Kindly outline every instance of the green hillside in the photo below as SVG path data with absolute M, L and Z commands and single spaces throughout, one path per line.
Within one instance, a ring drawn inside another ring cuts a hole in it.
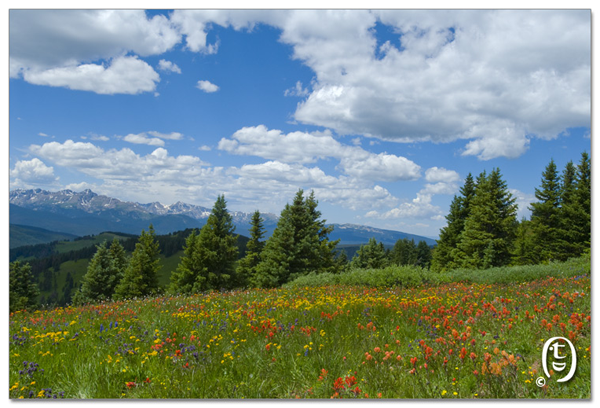
M 9 245 L 10 249 L 22 246 L 41 244 L 57 241 L 71 240 L 77 237 L 76 235 L 48 230 L 41 228 L 14 224 L 10 224 L 9 229 Z

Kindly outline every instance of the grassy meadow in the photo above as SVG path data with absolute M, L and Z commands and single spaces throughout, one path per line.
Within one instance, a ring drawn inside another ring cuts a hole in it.
M 207 293 L 186 297 L 159 297 L 10 314 L 9 398 L 121 399 L 270 398 L 307 398 L 330 399 L 381 398 L 486 399 L 591 398 L 591 332 L 590 257 L 559 264 L 546 265 L 544 270 L 516 270 L 509 281 L 486 271 L 465 271 L 436 280 L 411 277 L 411 273 L 399 267 L 395 283 L 373 280 L 373 271 L 353 271 L 352 282 L 301 282 L 277 289 L 257 289 Z M 545 340 L 557 336 L 569 338 L 577 349 L 577 373 L 568 383 L 558 383 L 550 377 L 544 387 L 538 387 L 535 380 L 542 375 L 541 354 Z M 502 268 L 510 275 L 512 268 Z

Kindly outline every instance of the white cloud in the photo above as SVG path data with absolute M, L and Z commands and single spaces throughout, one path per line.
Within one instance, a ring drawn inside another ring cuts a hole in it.
M 311 188 L 322 187 L 327 187 L 335 185 L 339 180 L 334 177 L 326 175 L 320 168 L 316 167 L 310 168 L 297 164 L 290 164 L 277 161 L 270 161 L 255 165 L 244 164 L 240 169 L 231 169 L 228 174 L 233 174 L 248 178 L 291 183 L 295 185 L 307 185 Z
M 435 183 L 436 182 L 443 182 L 447 183 L 456 182 L 460 181 L 460 176 L 456 171 L 452 170 L 448 170 L 442 167 L 443 168 L 434 167 L 430 167 L 432 168 L 427 169 L 425 173 L 425 179 L 429 182 Z
M 312 133 L 300 132 L 292 132 L 286 135 L 280 130 L 270 129 L 263 125 L 253 127 L 245 127 L 235 132 L 230 139 L 222 138 L 218 145 L 218 149 L 239 155 L 252 155 L 272 160 L 278 160 L 282 162 L 312 163 L 319 159 L 324 159 L 328 157 L 339 157 L 343 154 L 344 146 L 334 139 L 329 131 Z
M 65 143 L 52 142 L 41 145 L 31 145 L 28 151 L 59 166 L 82 172 L 87 175 L 102 180 L 128 180 L 134 182 L 139 181 L 141 186 L 148 182 L 169 182 L 178 185 L 189 183 L 195 183 L 216 172 L 221 172 L 219 168 L 208 169 L 204 168 L 206 164 L 197 157 L 188 155 L 170 156 L 164 148 L 158 148 L 148 155 L 140 156 L 130 149 L 126 148 L 119 150 L 113 149 L 105 150 L 90 143 L 77 142 L 68 139 Z
M 159 62 L 158 67 L 161 71 L 172 72 L 180 74 L 182 73 L 181 69 L 174 63 L 173 62 L 162 59 Z
M 23 77 L 28 83 L 57 87 L 64 87 L 75 90 L 91 91 L 100 94 L 137 94 L 143 92 L 153 91 L 160 80 L 159 75 L 145 62 L 135 57 L 117 57 L 111 61 L 109 67 L 102 64 L 83 64 L 75 66 L 60 67 L 43 70 L 22 70 Z
M 171 140 L 182 140 L 184 135 L 178 132 L 165 133 L 161 133 L 156 131 L 148 131 L 147 133 L 152 136 L 162 139 Z
M 270 130 L 263 125 L 252 127 L 245 127 L 235 132 L 230 139 L 222 138 L 217 147 L 232 154 L 258 156 L 266 159 L 289 163 L 312 163 L 322 159 L 334 158 L 340 160 L 338 168 L 348 175 L 358 179 L 374 181 L 389 181 L 412 180 L 420 178 L 420 167 L 406 158 L 385 153 L 375 154 L 356 146 L 345 145 L 335 140 L 330 131 L 309 133 L 305 132 L 293 132 L 286 134 L 279 130 L 274 129 Z
M 591 13 L 587 10 L 381 10 L 371 12 L 364 10 L 235 10 L 176 12 L 171 20 L 180 26 L 189 48 L 199 52 L 207 52 L 206 34 L 213 23 L 226 27 L 250 30 L 258 23 L 270 24 L 282 30 L 280 40 L 293 48 L 293 55 L 316 73 L 308 97 L 298 105 L 293 118 L 298 122 L 334 129 L 338 134 L 360 135 L 402 142 L 426 141 L 445 142 L 461 139 L 469 140 L 463 153 L 487 160 L 497 157 L 517 157 L 527 150 L 530 137 L 554 138 L 569 127 L 590 126 Z M 385 29 L 394 33 L 388 41 L 378 45 L 375 34 L 377 21 Z M 560 33 L 560 38 L 549 37 L 548 32 Z M 297 87 L 285 93 L 292 94 L 303 88 Z
M 440 207 L 431 204 L 431 195 L 427 194 L 417 193 L 417 197 L 410 202 L 406 202 L 402 203 L 397 207 L 385 212 L 371 211 L 366 214 L 366 217 L 386 220 L 391 219 L 414 218 L 427 218 L 434 219 L 442 214 L 442 211 Z
M 135 144 L 144 144 L 152 146 L 164 146 L 164 141 L 160 139 L 156 138 L 149 138 L 144 132 L 139 134 L 129 134 L 123 137 L 124 141 Z
M 49 137 L 48 135 L 42 132 L 39 132 L 38 135 L 44 137 Z
M 299 81 L 297 81 L 295 86 L 294 88 L 286 89 L 284 93 L 284 96 L 291 96 L 304 97 L 308 95 L 310 93 L 308 89 L 302 87 L 302 83 Z
M 16 163 L 14 169 L 10 170 L 10 181 L 11 187 L 19 188 L 50 184 L 54 184 L 59 179 L 54 175 L 54 171 L 53 167 L 46 166 L 42 161 L 37 158 L 34 158 L 30 160 L 21 160 Z
M 124 93 L 131 94 L 153 91 L 159 79 L 158 74 L 147 64 L 137 58 L 164 53 L 181 41 L 181 34 L 166 16 L 157 15 L 149 19 L 144 10 L 10 10 L 10 75 L 14 78 L 22 77 L 26 81 L 37 85 L 57 86 L 106 94 Z
M 530 194 L 522 192 L 516 189 L 509 189 L 509 191 L 513 196 L 516 200 L 516 204 L 518 205 L 517 216 L 519 220 L 524 217 L 529 219 L 532 211 L 528 208 L 531 203 L 538 201 L 534 194 Z
M 210 151 L 212 150 L 210 146 L 204 145 L 197 148 L 201 151 Z
M 207 93 L 213 93 L 218 91 L 219 87 L 209 81 L 205 80 L 199 80 L 196 87 L 201 90 Z

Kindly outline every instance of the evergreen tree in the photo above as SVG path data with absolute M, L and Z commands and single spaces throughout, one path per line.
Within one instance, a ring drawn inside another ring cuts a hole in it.
M 476 184 L 470 172 L 465 179 L 464 187 L 461 187 L 459 196 L 455 196 L 451 203 L 449 213 L 446 217 L 447 223 L 446 227 L 442 228 L 440 232 L 440 237 L 432 254 L 431 269 L 435 271 L 443 271 L 452 269 L 458 266 L 455 261 L 457 247 L 461 234 L 464 229 L 465 221 L 470 212 L 471 203 L 475 194 Z
M 217 198 L 206 224 L 200 231 L 197 244 L 198 248 L 199 265 L 206 270 L 206 282 L 209 289 L 232 288 L 235 282 L 235 264 L 238 258 L 238 249 L 236 244 L 238 236 L 234 235 L 235 227 L 231 216 L 227 210 L 225 197 L 222 195 Z
M 535 250 L 534 234 L 532 230 L 532 226 L 530 221 L 523 217 L 517 227 L 515 238 L 513 257 L 513 264 L 518 265 L 522 265 L 535 264 L 539 262 L 539 257 Z
M 118 300 L 149 295 L 158 293 L 159 289 L 158 282 L 158 272 L 161 267 L 159 258 L 160 252 L 159 244 L 156 240 L 154 228 L 151 223 L 148 232 L 142 231 L 131 257 L 123 277 L 115 289 L 114 298 Z
M 392 251 L 390 256 L 391 262 L 397 265 L 413 265 L 417 263 L 418 256 L 417 251 L 417 247 L 415 244 L 414 239 L 408 240 L 407 238 L 403 238 L 398 240 L 395 244 Z
M 370 238 L 368 243 L 361 246 L 352 259 L 350 266 L 352 268 L 357 268 L 378 269 L 386 267 L 389 263 L 385 248 L 382 242 L 377 242 L 375 238 Z
M 583 152 L 580 162 L 577 167 L 576 175 L 575 179 L 576 187 L 574 195 L 574 200 L 571 211 L 573 218 L 571 219 L 572 225 L 572 233 L 574 246 L 574 251 L 573 256 L 579 256 L 585 252 L 590 251 L 591 227 L 591 165 L 589 156 L 587 152 Z
M 560 193 L 559 225 L 557 237 L 558 241 L 557 258 L 563 261 L 570 257 L 574 256 L 578 253 L 574 225 L 573 220 L 577 218 L 577 205 L 575 201 L 576 193 L 576 168 L 571 160 L 566 165 L 561 176 Z
M 257 267 L 260 262 L 260 257 L 265 245 L 264 241 L 262 241 L 265 231 L 263 224 L 264 221 L 257 209 L 252 216 L 250 233 L 252 234 L 246 246 L 246 256 L 240 260 L 236 272 L 239 286 L 244 287 L 248 286 L 252 281 L 253 283 L 257 271 Z
M 272 287 L 280 285 L 312 271 L 319 273 L 327 271 L 335 273 L 339 271 L 339 264 L 335 259 L 335 247 L 339 241 L 329 241 L 328 236 L 333 227 L 325 227 L 325 220 L 320 219 L 321 214 L 316 208 L 318 203 L 315 199 L 313 192 L 305 199 L 301 188 L 295 196 L 291 205 L 287 204 L 282 212 L 276 228 L 272 236 L 267 242 L 256 270 L 255 284 L 262 287 Z
M 115 237 L 112 242 L 110 247 L 108 251 L 111 259 L 112 259 L 119 274 L 122 277 L 127 267 L 128 261 L 126 252 L 119 240 Z
M 470 205 L 470 212 L 468 216 L 455 253 L 455 261 L 460 267 L 476 269 L 507 265 L 510 263 L 517 223 L 516 216 L 517 207 L 515 203 L 516 199 L 508 192 L 506 184 L 502 179 L 499 169 L 494 169 L 488 177 L 483 173 L 479 176 L 474 196 Z
M 188 236 L 185 242 L 184 253 L 176 270 L 172 274 L 170 278 L 171 283 L 170 288 L 171 292 L 177 294 L 184 294 L 199 293 L 208 289 L 207 276 L 208 274 L 207 267 L 203 265 L 200 260 L 198 242 L 198 235 L 196 230 L 193 230 Z
M 426 242 L 422 240 L 417 244 L 415 254 L 416 252 L 416 260 L 414 264 L 418 265 L 424 268 L 429 268 L 431 262 L 432 256 L 432 252 L 430 246 Z
M 16 261 L 9 264 L 9 308 L 10 312 L 27 309 L 31 309 L 37 307 L 37 297 L 40 293 L 37 285 L 33 282 L 33 278 L 30 265 L 27 263 L 22 265 L 20 261 Z
M 305 202 L 306 211 L 308 212 L 310 221 L 310 226 L 307 232 L 308 239 L 310 243 L 311 253 L 307 267 L 309 271 L 336 273 L 340 271 L 336 253 L 336 248 L 340 240 L 330 241 L 328 237 L 330 233 L 334 231 L 334 226 L 326 226 L 326 220 L 321 219 L 321 212 L 317 210 L 318 202 L 315 197 L 313 190 Z
M 542 175 L 541 189 L 535 188 L 535 196 L 539 201 L 531 204 L 530 208 L 532 212 L 531 219 L 535 245 L 534 249 L 539 261 L 547 261 L 555 259 L 558 251 L 559 233 L 559 212 L 560 182 L 556 167 L 554 160 L 551 160 Z
M 122 270 L 119 270 L 116 260 L 112 258 L 105 242 L 96 246 L 97 249 L 88 266 L 87 271 L 82 280 L 81 286 L 74 296 L 73 300 L 75 304 L 80 304 L 110 299 L 113 295 L 116 287 L 122 277 Z
M 286 283 L 289 279 L 291 265 L 294 261 L 295 255 L 294 228 L 290 214 L 291 210 L 287 203 L 279 218 L 277 226 L 272 235 L 267 241 L 264 249 L 261 255 L 261 262 L 257 265 L 255 277 L 251 282 L 254 286 L 268 288 L 276 287 Z

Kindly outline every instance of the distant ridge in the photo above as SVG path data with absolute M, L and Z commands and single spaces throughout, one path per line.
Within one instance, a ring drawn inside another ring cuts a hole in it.
M 106 231 L 115 231 L 134 234 L 138 234 L 152 223 L 158 234 L 166 234 L 190 228 L 201 228 L 205 223 L 212 209 L 179 201 L 168 206 L 158 202 L 143 204 L 135 202 L 127 202 L 114 198 L 97 194 L 88 189 L 81 192 L 66 190 L 54 192 L 39 189 L 19 190 L 10 191 L 10 223 L 41 228 L 52 231 L 80 236 L 96 234 Z M 331 240 L 340 239 L 340 244 L 364 244 L 372 237 L 385 244 L 392 245 L 399 239 L 413 239 L 417 242 L 422 240 L 431 245 L 435 245 L 435 239 L 402 232 L 352 224 L 334 224 L 334 232 L 329 236 Z M 248 236 L 252 214 L 238 211 L 230 211 L 238 234 Z M 266 238 L 271 235 L 277 224 L 278 216 L 270 213 L 261 213 L 267 233 Z

